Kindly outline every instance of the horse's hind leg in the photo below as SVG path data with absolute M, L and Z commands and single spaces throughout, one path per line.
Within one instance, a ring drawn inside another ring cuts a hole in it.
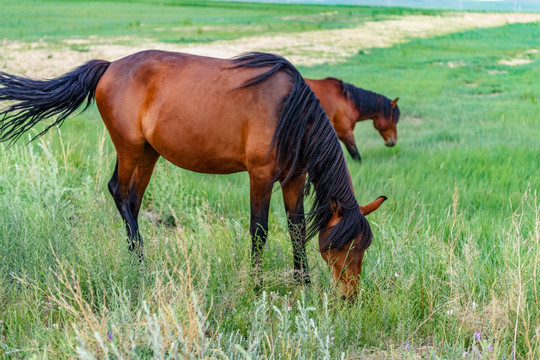
M 127 232 L 130 250 L 137 250 L 140 257 L 142 254 L 142 240 L 139 233 L 137 221 L 132 212 L 129 197 L 129 191 L 132 178 L 139 161 L 143 154 L 143 148 L 130 149 L 139 151 L 117 151 L 117 161 L 113 175 L 108 185 L 109 190 L 114 199 L 115 203 L 120 214 L 125 223 Z
M 303 195 L 302 191 L 305 180 L 305 175 L 290 179 L 287 183 L 282 183 L 282 190 L 285 208 L 288 219 L 288 225 L 292 243 L 293 251 L 294 275 L 297 280 L 307 283 L 310 282 L 307 256 L 305 247 L 306 241 L 306 228 L 304 212 Z
M 352 134 L 346 136 L 343 140 L 344 143 L 348 151 L 354 160 L 361 161 L 361 157 L 357 148 L 353 133 L 350 133 Z
M 147 143 L 145 146 L 144 153 L 138 164 L 136 169 L 132 177 L 129 194 L 130 209 L 135 220 L 138 224 L 138 216 L 143 196 L 149 182 L 156 163 L 160 155 Z

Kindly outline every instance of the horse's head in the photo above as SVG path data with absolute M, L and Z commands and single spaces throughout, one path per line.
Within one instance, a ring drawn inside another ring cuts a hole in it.
M 329 249 L 325 251 L 321 251 L 321 255 L 327 263 L 334 278 L 337 282 L 341 292 L 344 297 L 353 300 L 357 294 L 357 285 L 362 266 L 362 262 L 366 248 L 362 249 L 357 245 L 361 242 L 361 234 L 358 237 L 350 241 L 341 249 Z M 330 228 L 340 222 L 343 214 L 343 209 L 339 203 L 332 201 L 330 206 L 332 211 L 332 216 L 325 229 L 319 233 L 319 244 L 321 249 L 326 244 L 325 239 Z M 380 196 L 373 202 L 365 206 L 359 206 L 359 210 L 361 214 L 366 215 L 376 210 L 387 198 L 384 196 Z
M 397 141 L 397 124 L 399 120 L 400 115 L 400 111 L 397 105 L 399 98 L 397 98 L 391 101 L 388 99 L 384 99 L 390 103 L 380 107 L 380 111 L 373 116 L 373 122 L 374 126 L 379 132 L 385 141 L 385 145 L 391 147 L 395 145 Z

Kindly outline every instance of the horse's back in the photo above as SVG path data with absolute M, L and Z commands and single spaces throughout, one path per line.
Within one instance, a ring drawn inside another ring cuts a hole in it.
M 319 100 L 330 120 L 334 117 L 336 111 L 338 111 L 341 106 L 340 105 L 343 101 L 341 93 L 339 83 L 332 78 L 327 78 L 323 79 L 305 79 L 306 83 L 308 84 Z
M 337 133 L 340 139 L 343 139 L 345 136 L 353 131 L 354 125 L 358 116 L 358 110 L 352 101 L 343 94 L 343 89 L 340 80 L 335 78 L 327 78 L 318 80 L 310 79 L 305 79 L 307 84 L 308 84 L 319 100 L 329 119 Z
M 156 51 L 146 51 L 129 56 L 112 63 L 98 85 L 96 96 L 98 106 L 115 144 L 127 141 L 135 143 L 149 143 L 163 156 L 180 167 L 200 172 L 225 173 L 247 170 L 251 162 L 261 161 L 266 157 L 279 114 L 278 107 L 282 99 L 290 90 L 290 78 L 284 74 L 277 74 L 263 83 L 242 89 L 244 83 L 267 69 L 231 68 L 236 64 L 231 60 L 211 58 L 179 53 Z

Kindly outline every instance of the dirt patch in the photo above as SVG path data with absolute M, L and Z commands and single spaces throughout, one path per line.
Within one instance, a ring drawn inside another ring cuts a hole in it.
M 538 49 L 530 49 L 516 55 L 515 58 L 507 59 L 502 59 L 498 61 L 498 64 L 508 66 L 513 66 L 526 65 L 532 63 L 536 58 L 540 52 Z
M 540 14 L 482 14 L 469 13 L 465 14 L 440 16 L 405 16 L 391 20 L 366 22 L 357 27 L 349 29 L 322 30 L 270 36 L 256 36 L 227 41 L 220 41 L 209 44 L 195 44 L 184 47 L 190 52 L 211 56 L 224 57 L 230 57 L 247 50 L 266 51 L 274 52 L 286 55 L 294 64 L 311 65 L 323 63 L 333 63 L 343 61 L 356 54 L 361 50 L 377 47 L 387 47 L 404 42 L 412 38 L 425 38 L 478 28 L 499 26 L 519 22 L 533 22 L 540 21 Z
M 144 49 L 157 49 L 187 52 L 202 55 L 218 57 L 231 57 L 246 51 L 264 51 L 282 54 L 298 65 L 313 65 L 323 63 L 334 63 L 344 61 L 361 51 L 371 48 L 386 47 L 405 42 L 412 38 L 425 38 L 478 28 L 501 26 L 512 23 L 536 22 L 540 21 L 540 14 L 503 14 L 468 13 L 464 14 L 450 14 L 443 16 L 404 16 L 389 20 L 366 22 L 354 28 L 346 29 L 320 30 L 296 33 L 246 37 L 240 39 L 193 44 L 173 44 L 157 42 L 149 39 L 130 37 L 112 37 L 108 38 L 90 37 L 86 39 L 71 39 L 55 45 L 44 40 L 31 44 L 14 41 L 2 41 L 0 45 L 0 68 L 7 72 L 25 73 L 32 76 L 56 76 L 90 59 L 99 58 L 114 60 Z
M 503 75 L 507 75 L 508 73 L 508 71 L 504 70 L 488 70 L 488 75 L 492 76 Z
M 533 61 L 529 59 L 523 59 L 515 58 L 513 59 L 500 59 L 502 60 L 498 61 L 498 64 L 509 66 L 512 66 L 525 65 L 529 64 Z
M 466 66 L 466 63 L 462 60 L 458 60 L 460 61 L 439 62 L 435 62 L 434 65 L 439 66 L 446 66 L 450 68 L 455 68 L 462 67 Z
M 405 116 L 403 120 L 404 121 L 411 124 L 416 125 L 421 125 L 423 122 L 424 121 L 420 118 L 419 117 Z

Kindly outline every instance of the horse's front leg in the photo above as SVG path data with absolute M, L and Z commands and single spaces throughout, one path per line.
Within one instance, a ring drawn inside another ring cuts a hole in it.
M 255 175 L 250 174 L 250 205 L 251 209 L 250 232 L 252 239 L 252 265 L 254 268 L 254 276 L 257 282 L 256 289 L 258 292 L 262 283 L 261 274 L 261 259 L 263 249 L 266 243 L 268 228 L 268 220 L 270 200 L 272 187 L 268 185 L 268 181 L 264 181 L 264 179 L 259 178 Z
M 343 142 L 348 151 L 354 160 L 359 161 L 363 160 L 362 159 L 355 142 L 354 134 L 351 131 L 351 134 L 347 135 L 343 140 Z
M 300 176 L 291 179 L 286 183 L 282 183 L 282 190 L 285 208 L 287 213 L 289 230 L 291 238 L 293 250 L 294 272 L 295 279 L 302 282 L 306 283 L 310 282 L 308 263 L 305 246 L 306 242 L 306 226 L 304 213 L 303 194 L 302 190 L 305 182 L 305 176 Z

